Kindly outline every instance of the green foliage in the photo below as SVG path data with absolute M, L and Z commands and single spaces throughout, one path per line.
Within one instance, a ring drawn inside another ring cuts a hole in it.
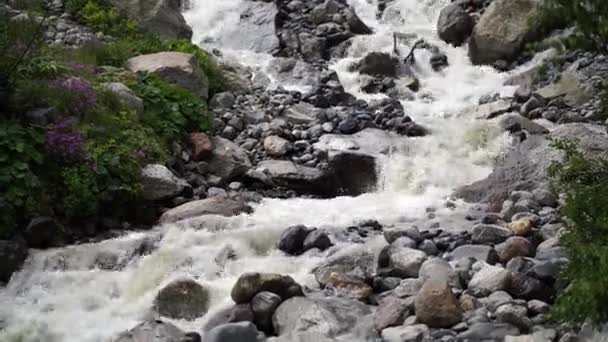
M 211 125 L 211 118 L 204 102 L 194 96 L 188 91 L 170 84 L 153 75 L 147 75 L 141 77 L 137 82 L 132 84 L 131 87 L 144 101 L 145 105 L 145 110 L 141 120 L 144 125 L 150 127 L 167 143 L 177 140 L 185 132 L 208 130 Z
M 567 218 L 567 231 L 559 240 L 568 250 L 570 261 L 562 273 L 569 285 L 559 296 L 554 311 L 554 316 L 559 319 L 578 322 L 582 322 L 589 319 L 596 323 L 608 321 L 608 250 L 608 182 L 608 159 L 588 156 L 577 150 L 575 142 L 559 141 L 553 145 L 564 152 L 564 159 L 551 165 L 549 171 L 555 190 L 564 195 L 563 215 Z
M 34 171 L 42 164 L 43 156 L 39 151 L 43 138 L 39 131 L 33 128 L 25 128 L 15 122 L 0 122 L 0 213 L 0 238 L 8 236 L 13 230 L 21 216 L 33 213 L 42 205 L 44 197 L 39 194 L 40 182 Z
M 139 30 L 137 22 L 121 13 L 115 8 L 100 1 L 90 0 L 67 0 L 65 4 L 67 11 L 78 17 L 82 22 L 98 31 L 117 37 L 130 36 L 137 34 Z
M 84 218 L 92 216 L 96 214 L 98 209 L 98 201 L 99 191 L 97 187 L 97 181 L 95 172 L 88 167 L 81 165 L 82 166 L 66 167 L 62 172 L 63 187 L 61 190 L 63 193 L 62 203 L 66 216 L 73 218 Z
M 608 2 L 604 0 L 588 0 L 584 1 L 562 0 L 544 0 L 543 17 L 539 19 L 543 27 L 551 27 L 557 21 L 567 24 L 575 23 L 578 33 L 567 39 L 567 45 L 572 47 L 592 49 L 596 49 L 605 51 L 607 47 L 606 43 L 608 40 Z

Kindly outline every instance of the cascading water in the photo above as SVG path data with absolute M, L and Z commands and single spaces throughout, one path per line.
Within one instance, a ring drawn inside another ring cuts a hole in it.
M 450 66 L 440 72 L 434 72 L 428 64 L 429 54 L 424 51 L 417 52 L 416 72 L 421 84 L 421 90 L 414 100 L 402 101 L 407 113 L 433 133 L 423 138 L 404 138 L 396 145 L 403 146 L 385 158 L 378 191 L 355 197 L 342 197 L 325 200 L 303 199 L 267 199 L 256 205 L 254 213 L 231 218 L 204 217 L 176 224 L 161 226 L 150 232 L 131 233 L 123 237 L 98 243 L 32 252 L 24 267 L 0 293 L 0 341 L 84 342 L 108 340 L 152 315 L 152 302 L 159 289 L 180 276 L 191 276 L 211 291 L 211 313 L 231 302 L 229 292 L 237 277 L 244 272 L 267 271 L 292 275 L 301 284 L 315 284 L 309 271 L 323 259 L 323 254 L 287 258 L 274 247 L 281 232 L 290 225 L 301 224 L 339 230 L 360 220 L 374 219 L 386 225 L 426 219 L 425 207 L 437 207 L 436 220 L 442 220 L 442 228 L 466 229 L 461 219 L 467 207 L 459 202 L 456 209 L 444 208 L 445 199 L 455 187 L 483 178 L 490 172 L 492 160 L 506 141 L 490 121 L 477 121 L 469 108 L 477 103 L 480 96 L 502 90 L 505 76 L 489 68 L 471 66 L 464 48 L 454 48 L 438 40 L 434 30 L 439 11 L 450 0 L 394 0 L 380 20 L 376 18 L 376 1 L 350 0 L 362 20 L 374 29 L 374 35 L 356 37 L 345 59 L 331 62 L 346 89 L 357 97 L 366 98 L 359 90 L 358 74 L 348 71 L 348 63 L 372 51 L 392 52 L 394 31 L 413 33 L 438 46 L 447 54 Z M 272 62 L 271 55 L 234 48 L 242 45 L 230 40 L 239 35 L 239 10 L 244 0 L 193 0 L 186 16 L 195 33 L 195 42 L 221 49 L 226 59 L 234 59 L 262 73 Z M 384 242 L 379 239 L 372 239 L 364 244 L 342 243 L 340 254 L 355 249 L 379 250 Z M 199 331 L 210 314 L 193 322 L 175 321 L 176 325 L 186 330 Z M 118 270 L 102 267 L 107 259 L 121 266 Z M 237 258 L 221 259 L 229 248 Z M 150 254 L 142 253 L 149 245 L 155 245 Z M 401 45 L 403 52 L 409 51 L 409 46 Z

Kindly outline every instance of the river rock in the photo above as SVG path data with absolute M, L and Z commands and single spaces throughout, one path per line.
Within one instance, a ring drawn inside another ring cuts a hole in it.
M 468 290 L 474 295 L 478 297 L 483 297 L 500 290 L 506 290 L 509 286 L 511 279 L 511 272 L 501 267 L 488 265 L 483 268 L 473 276 L 468 285 Z
M 544 134 L 549 133 L 549 130 L 545 127 L 526 118 L 516 113 L 512 113 L 503 115 L 500 119 L 499 126 L 504 130 L 513 133 L 521 131 L 524 131 L 530 134 Z
M 291 148 L 291 144 L 289 141 L 278 136 L 269 136 L 264 139 L 263 145 L 266 152 L 269 156 L 274 157 L 280 157 L 286 154 Z
M 171 0 L 110 0 L 110 4 L 127 13 L 129 17 L 135 19 L 145 30 L 159 35 L 162 37 L 170 39 L 181 38 L 188 40 L 192 38 L 192 30 L 186 22 L 181 13 L 180 1 Z
M 391 244 L 396 240 L 401 237 L 407 237 L 411 239 L 415 242 L 418 243 L 422 241 L 422 236 L 419 231 L 417 227 L 411 226 L 409 227 L 401 227 L 393 229 L 384 229 L 383 234 L 387 242 Z
M 113 341 L 118 342 L 139 342 L 143 341 L 148 342 L 173 342 L 180 341 L 185 335 L 185 333 L 171 323 L 158 320 L 150 320 L 139 324 L 133 328 L 127 331 L 122 333 Z
M 180 319 L 193 320 L 204 315 L 208 309 L 209 295 L 207 290 L 193 280 L 189 279 L 175 280 L 163 288 L 157 295 L 154 306 L 160 315 L 175 319 Z
M 415 307 L 417 322 L 423 323 L 433 328 L 448 328 L 460 322 L 462 318 L 462 311 L 458 300 L 451 290 L 446 279 L 440 277 L 427 279 L 421 289 L 416 296 Z
M 211 141 L 213 148 L 211 157 L 208 161 L 208 169 L 210 173 L 219 177 L 223 180 L 227 182 L 245 174 L 250 169 L 252 165 L 247 152 L 236 144 L 228 140 L 221 137 L 212 137 Z
M 250 322 L 240 322 L 236 323 L 229 323 L 220 325 L 212 329 L 204 335 L 204 342 L 257 342 L 258 331 L 255 326 Z
M 441 10 L 437 25 L 437 29 L 439 37 L 446 42 L 458 46 L 464 43 L 471 33 L 475 23 L 469 14 L 457 3 L 452 3 Z
M 499 307 L 496 311 L 496 317 L 498 322 L 509 323 L 517 327 L 522 331 L 528 331 L 532 328 L 533 324 L 531 320 L 527 316 L 528 311 L 526 307 L 518 305 L 506 304 Z
M 496 249 L 498 252 L 500 262 L 507 264 L 511 259 L 517 257 L 526 257 L 533 256 L 534 252 L 534 246 L 525 238 L 517 236 L 509 238 L 503 243 L 496 246 Z
M 413 325 L 403 325 L 403 326 L 387 328 L 382 331 L 382 335 L 383 341 L 390 342 L 420 342 L 429 341 L 430 336 L 430 332 L 428 326 L 421 324 L 417 324 Z
M 391 296 L 382 300 L 381 304 L 376 311 L 374 315 L 374 325 L 377 331 L 381 331 L 386 328 L 401 325 L 410 312 L 410 310 L 405 300 Z
M 284 300 L 296 296 L 302 296 L 302 291 L 301 286 L 294 281 L 290 276 L 268 273 L 245 273 L 239 277 L 231 292 L 231 297 L 237 304 L 249 302 L 258 292 L 266 291 L 274 293 L 278 295 Z
M 492 2 L 481 17 L 474 29 L 469 42 L 469 55 L 474 64 L 491 64 L 499 60 L 512 61 L 524 46 L 539 33 L 540 26 L 538 20 L 534 21 L 528 18 L 540 15 L 539 0 L 497 0 Z
M 196 161 L 200 161 L 208 158 L 212 155 L 213 151 L 213 144 L 211 140 L 207 134 L 200 132 L 195 132 L 189 134 L 189 141 L 192 148 L 192 160 Z
M 66 237 L 66 233 L 65 229 L 58 221 L 51 217 L 42 216 L 33 218 L 25 228 L 24 233 L 24 237 L 29 247 L 36 248 L 42 248 L 56 247 L 65 244 Z
M 515 235 L 520 236 L 529 236 L 532 232 L 532 223 L 527 219 L 521 219 L 519 220 L 515 220 L 509 224 L 509 228 L 512 230 Z
M 263 291 L 256 294 L 252 299 L 250 305 L 255 317 L 255 323 L 259 329 L 268 333 L 273 333 L 272 316 L 277 308 L 280 304 L 282 302 L 282 298 L 276 294 L 267 291 Z
M 407 279 L 403 279 L 400 283 L 393 291 L 394 295 L 400 298 L 406 298 L 416 296 L 422 287 L 424 283 L 424 279 L 414 278 Z
M 195 217 L 206 215 L 219 215 L 228 217 L 238 215 L 242 213 L 248 213 L 252 211 L 251 207 L 241 199 L 232 199 L 221 196 L 216 196 L 205 199 L 189 202 L 169 210 L 162 214 L 159 220 L 160 223 L 171 223 Z
M 513 234 L 509 229 L 500 226 L 487 224 L 478 224 L 473 227 L 471 235 L 473 242 L 483 244 L 501 243 Z
M 154 74 L 166 81 L 177 86 L 184 88 L 203 99 L 207 99 L 208 96 L 209 84 L 207 77 L 200 67 L 194 55 L 180 52 L 162 52 L 158 53 L 137 56 L 132 58 L 127 61 L 127 65 L 128 69 L 134 72 L 145 72 Z
M 304 246 L 304 241 L 306 238 L 314 229 L 312 229 L 302 225 L 299 225 L 290 227 L 284 231 L 279 239 L 278 249 L 288 254 L 295 255 L 300 255 L 305 251 Z
M 334 272 L 344 274 L 363 279 L 367 282 L 372 279 L 376 271 L 375 262 L 375 258 L 373 254 L 365 252 L 357 253 L 343 255 L 335 255 L 329 258 L 323 263 L 316 267 L 312 272 L 314 274 L 317 281 L 324 286 L 330 283 L 330 275 Z
M 357 63 L 357 69 L 360 73 L 378 77 L 391 77 L 395 78 L 397 75 L 399 63 L 399 60 L 393 57 L 386 53 L 376 52 L 371 52 L 365 56 L 362 60 Z
M 173 172 L 163 165 L 157 164 L 149 164 L 144 167 L 141 172 L 142 192 L 143 197 L 148 200 L 160 200 L 174 197 L 180 194 L 185 188 L 190 186 L 186 181 L 176 176 Z
M 358 300 L 365 301 L 373 294 L 373 289 L 365 281 L 365 279 L 355 276 L 343 273 L 335 272 L 331 272 L 328 276 L 323 279 L 327 282 L 321 285 L 336 291 L 338 295 Z
M 5 240 L 0 240 L 0 283 L 9 281 L 13 273 L 21 268 L 28 254 L 27 247 L 24 242 Z
M 485 262 L 489 264 L 495 264 L 498 260 L 498 256 L 494 248 L 490 246 L 482 245 L 463 245 L 458 247 L 451 252 L 451 257 L 455 260 L 472 258 L 478 261 Z
M 317 168 L 302 166 L 287 160 L 264 160 L 258 164 L 257 168 L 252 172 L 248 173 L 248 176 L 270 186 L 280 186 L 299 191 L 324 195 L 334 194 L 337 190 L 333 185 L 328 183 L 330 177 L 325 173 Z
M 282 112 L 281 117 L 285 119 L 289 123 L 294 124 L 309 124 L 314 122 L 319 115 L 321 110 L 308 103 L 304 102 L 300 102 L 287 108 Z
M 335 338 L 339 336 L 343 336 L 362 328 L 364 317 L 369 315 L 371 319 L 372 311 L 370 307 L 358 301 L 344 298 L 317 298 L 295 297 L 285 301 L 278 307 L 273 316 L 273 324 L 277 335 L 287 337 L 292 336 L 294 340 L 298 340 L 296 336 L 303 335 L 305 336 L 310 334 L 319 339 L 310 339 L 316 341 Z M 372 330 L 371 324 L 367 329 Z
M 306 237 L 303 243 L 303 247 L 304 251 L 307 251 L 314 248 L 318 248 L 319 250 L 323 251 L 332 246 L 331 240 L 326 232 L 322 230 L 317 229 L 309 233 Z
M 461 288 L 460 280 L 458 275 L 449 263 L 443 259 L 438 257 L 434 257 L 426 260 L 422 265 L 419 271 L 419 277 L 424 280 L 435 279 L 442 279 L 446 280 L 451 287 L 457 288 Z
M 424 252 L 410 248 L 397 248 L 390 251 L 389 260 L 389 265 L 394 271 L 396 276 L 399 276 L 405 278 L 414 278 L 418 277 L 419 271 L 423 263 L 428 258 Z
M 503 323 L 475 323 L 469 327 L 469 329 L 462 333 L 457 336 L 463 340 L 476 341 L 483 341 L 487 340 L 498 341 L 503 341 L 506 336 L 511 335 L 519 335 L 520 332 L 518 328 L 509 324 Z
M 517 299 L 531 300 L 535 299 L 544 301 L 545 302 L 552 302 L 555 294 L 555 290 L 537 279 L 521 273 L 513 272 L 509 280 L 507 288 L 506 287 L 507 292 Z

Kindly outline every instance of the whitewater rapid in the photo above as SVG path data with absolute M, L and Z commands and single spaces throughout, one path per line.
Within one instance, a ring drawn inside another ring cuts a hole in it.
M 430 55 L 426 50 L 417 52 L 416 74 L 420 80 L 421 90 L 414 100 L 403 100 L 405 112 L 432 132 L 423 138 L 403 138 L 405 147 L 385 158 L 377 191 L 356 197 L 342 197 L 325 200 L 303 199 L 266 199 L 254 206 L 254 212 L 230 218 L 216 217 L 199 218 L 176 224 L 160 226 L 149 232 L 136 232 L 104 242 L 32 252 L 24 267 L 0 293 L 0 342 L 91 342 L 108 341 L 117 334 L 154 315 L 152 309 L 153 298 L 163 286 L 180 277 L 192 277 L 211 291 L 211 313 L 193 322 L 171 321 L 182 329 L 200 332 L 205 320 L 215 311 L 231 303 L 229 292 L 237 277 L 244 272 L 258 271 L 290 274 L 303 285 L 316 286 L 310 270 L 324 258 L 323 254 L 288 257 L 277 251 L 275 245 L 282 231 L 291 225 L 302 224 L 338 231 L 361 220 L 375 219 L 385 225 L 419 222 L 421 226 L 439 221 L 444 229 L 468 229 L 464 216 L 469 206 L 457 201 L 454 209 L 445 208 L 445 201 L 455 187 L 487 177 L 497 155 L 509 142 L 507 136 L 499 131 L 495 122 L 477 120 L 472 109 L 483 95 L 509 91 L 503 84 L 507 76 L 490 68 L 470 65 L 465 48 L 450 47 L 436 37 L 435 27 L 440 10 L 450 0 L 394 0 L 381 19 L 376 19 L 376 0 L 349 0 L 364 22 L 374 30 L 374 35 L 356 37 L 346 58 L 331 63 L 347 91 L 364 100 L 373 97 L 360 92 L 359 74 L 348 71 L 348 64 L 372 51 L 391 52 L 393 47 L 393 31 L 413 33 L 438 46 L 447 54 L 450 65 L 440 72 L 433 71 L 428 62 Z M 208 39 L 238 32 L 239 10 L 245 0 L 194 0 L 185 17 L 194 30 L 194 41 L 206 46 Z M 264 73 L 272 63 L 272 56 L 249 51 L 227 49 L 209 44 L 209 48 L 221 48 L 225 58 L 236 60 Z M 385 242 L 380 237 L 361 244 L 342 244 L 340 254 L 360 249 L 378 251 Z M 124 267 L 117 271 L 100 269 L 99 260 L 114 254 Z M 134 252 L 144 243 L 158 245 L 151 254 L 141 257 Z M 218 260 L 229 248 L 238 256 L 233 260 Z M 437 208 L 435 220 L 427 220 L 427 207 Z M 409 51 L 409 46 L 401 45 L 402 52 Z

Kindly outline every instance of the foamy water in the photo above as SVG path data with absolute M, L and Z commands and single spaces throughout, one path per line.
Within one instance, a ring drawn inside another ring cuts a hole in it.
M 350 0 L 351 4 L 363 20 L 374 29 L 375 34 L 356 38 L 346 58 L 332 63 L 346 89 L 357 97 L 369 98 L 360 92 L 359 75 L 348 71 L 348 64 L 372 51 L 391 51 L 393 31 L 413 33 L 440 47 L 448 56 L 450 66 L 440 72 L 433 71 L 428 62 L 429 52 L 418 51 L 415 71 L 421 83 L 421 90 L 413 101 L 402 101 L 407 114 L 433 132 L 428 137 L 403 139 L 402 148 L 383 159 L 382 176 L 377 192 L 354 197 L 341 197 L 327 200 L 293 199 L 285 200 L 267 199 L 256 205 L 254 213 L 231 218 L 208 217 L 156 228 L 151 232 L 129 234 L 123 237 L 98 243 L 43 251 L 33 251 L 25 266 L 0 294 L 0 341 L 88 342 L 107 341 L 117 334 L 152 316 L 152 302 L 159 289 L 171 281 L 184 276 L 194 278 L 211 291 L 212 313 L 230 303 L 229 292 L 239 274 L 250 271 L 268 271 L 289 274 L 302 284 L 315 285 L 309 271 L 324 258 L 325 254 L 288 257 L 277 251 L 275 245 L 281 232 L 288 227 L 297 224 L 324 227 L 332 233 L 361 220 L 375 219 L 388 226 L 425 221 L 427 207 L 438 208 L 436 220 L 446 229 L 468 229 L 463 218 L 467 205 L 458 202 L 456 210 L 444 208 L 445 200 L 455 187 L 483 178 L 489 174 L 493 160 L 509 139 L 496 129 L 495 122 L 476 121 L 470 108 L 483 95 L 506 90 L 502 85 L 507 75 L 471 65 L 464 49 L 448 46 L 436 38 L 435 25 L 440 9 L 450 0 L 396 0 L 387 10 L 384 18 L 376 20 L 376 1 Z M 211 47 L 238 32 L 239 13 L 244 0 L 194 0 L 192 9 L 185 14 L 194 31 L 194 41 Z M 223 49 L 224 55 L 263 72 L 272 62 L 272 56 L 246 51 Z M 116 254 L 126 264 L 121 271 L 100 270 L 96 263 L 98 255 Z M 359 250 L 379 251 L 384 242 L 379 238 L 360 245 L 338 244 L 339 254 Z M 144 239 L 161 237 L 157 248 L 152 254 L 142 257 L 131 255 Z M 181 329 L 199 331 L 210 314 L 193 322 L 174 321 Z M 226 248 L 230 248 L 238 255 L 235 260 L 216 261 Z M 410 47 L 403 44 L 400 50 L 406 54 Z

